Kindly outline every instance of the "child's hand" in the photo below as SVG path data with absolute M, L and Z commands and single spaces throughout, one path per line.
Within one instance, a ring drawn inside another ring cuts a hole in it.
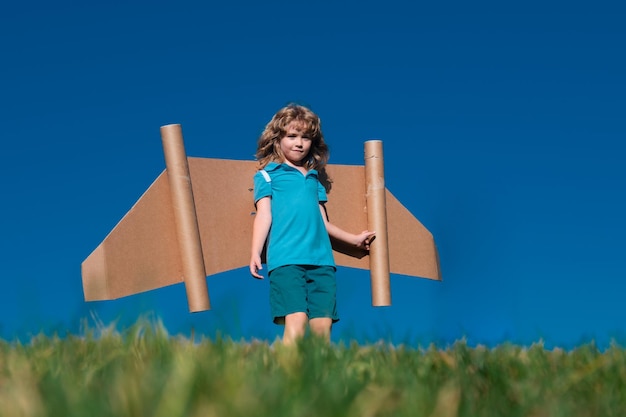
M 365 231 L 364 231 L 357 235 L 356 236 L 356 247 L 369 251 L 370 247 L 370 243 L 375 239 L 375 232 Z
M 254 255 L 251 257 L 250 266 L 250 272 L 253 277 L 259 279 L 263 279 L 265 278 L 261 275 L 260 275 L 258 271 L 262 270 L 262 266 L 261 259 L 259 255 Z

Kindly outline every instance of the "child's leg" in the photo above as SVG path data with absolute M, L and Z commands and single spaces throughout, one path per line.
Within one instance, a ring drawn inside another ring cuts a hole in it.
M 309 324 L 312 333 L 329 341 L 333 322 L 338 320 L 336 305 L 336 291 L 335 268 L 330 266 L 322 266 L 320 267 L 310 267 L 307 271 L 307 297 L 309 316 L 310 317 Z
M 308 322 L 306 288 L 305 271 L 303 267 L 296 265 L 286 265 L 275 269 L 269 273 L 270 281 L 270 302 L 273 319 L 276 324 L 284 324 L 283 344 L 288 345 L 293 344 L 296 340 L 304 335 L 307 322 Z
M 285 325 L 283 339 L 283 345 L 293 345 L 297 339 L 301 338 L 304 335 L 306 326 L 308 321 L 308 317 L 306 313 L 302 312 L 298 312 L 294 313 L 288 314 L 285 317 Z
M 321 318 L 314 318 L 310 319 L 309 324 L 311 331 L 316 335 L 324 338 L 325 340 L 330 341 L 330 337 L 332 325 L 332 319 L 323 317 Z

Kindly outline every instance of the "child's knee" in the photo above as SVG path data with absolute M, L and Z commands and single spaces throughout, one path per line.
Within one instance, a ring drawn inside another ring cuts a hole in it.
M 292 313 L 285 316 L 285 326 L 294 329 L 304 329 L 308 321 L 308 317 L 306 313 L 302 312 L 295 312 L 297 313 Z
M 314 334 L 321 335 L 327 335 L 330 333 L 332 325 L 332 318 L 314 318 L 309 321 L 309 325 L 311 330 Z
M 283 343 L 286 345 L 292 345 L 295 341 L 303 336 L 305 332 L 305 328 L 308 320 L 308 317 L 306 313 L 298 312 L 300 313 L 295 313 L 289 314 L 285 316 L 285 325 L 283 339 Z

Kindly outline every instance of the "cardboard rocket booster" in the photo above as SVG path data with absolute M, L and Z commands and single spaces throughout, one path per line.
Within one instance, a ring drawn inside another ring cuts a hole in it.
M 176 124 L 160 127 L 167 167 L 96 249 L 81 264 L 85 301 L 110 300 L 180 283 L 185 284 L 190 313 L 211 309 L 206 280 L 207 276 L 249 265 L 254 208 L 253 199 L 253 177 L 258 167 L 258 162 L 186 157 L 184 148 L 181 126 Z M 370 243 L 370 253 L 332 241 L 336 265 L 370 270 L 372 297 L 372 306 L 391 306 L 390 273 L 441 280 L 438 254 L 432 235 L 385 187 L 382 141 L 366 141 L 365 146 L 365 166 L 354 166 L 329 164 L 319 178 L 327 186 L 329 198 L 326 208 L 330 221 L 345 230 L 357 233 L 363 230 L 376 231 L 376 238 Z

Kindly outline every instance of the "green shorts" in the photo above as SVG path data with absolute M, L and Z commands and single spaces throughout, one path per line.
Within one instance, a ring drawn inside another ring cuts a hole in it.
M 284 324 L 285 316 L 292 313 L 305 312 L 309 319 L 316 318 L 331 318 L 334 323 L 339 320 L 336 307 L 336 291 L 335 268 L 331 266 L 287 265 L 274 269 L 269 273 L 270 283 L 270 305 L 274 323 L 279 324 Z

